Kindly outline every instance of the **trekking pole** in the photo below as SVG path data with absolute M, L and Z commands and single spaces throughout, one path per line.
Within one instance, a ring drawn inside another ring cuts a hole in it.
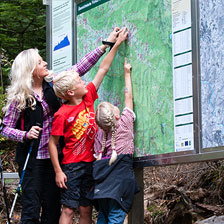
M 15 205 L 18 195 L 19 194 L 23 179 L 25 174 L 25 169 L 26 171 L 27 164 L 29 160 L 29 158 L 31 154 L 33 148 L 34 140 L 35 140 L 34 138 L 31 142 L 29 150 L 26 158 L 22 172 L 22 173 L 18 186 L 16 190 L 16 192 L 12 206 L 10 212 L 9 217 L 11 220 L 12 215 Z M 40 124 L 38 123 L 35 125 L 40 126 Z M 11 223 L 6 223 L 9 224 Z
M 22 173 L 18 186 L 16 190 L 16 192 L 13 202 L 10 212 L 9 217 L 11 220 L 12 215 L 15 205 L 18 195 L 19 194 L 22 183 L 25 173 L 26 168 L 30 155 L 31 154 L 34 142 L 35 141 L 32 141 L 27 155 L 24 166 L 22 172 Z M 7 224 L 9 224 L 8 222 Z
M 6 222 L 10 224 L 10 222 L 9 209 L 8 204 L 6 190 L 5 185 L 3 171 L 2 167 L 1 163 L 2 165 L 1 161 L 1 157 L 0 160 L 0 167 L 1 177 L 2 183 L 2 187 L 4 198 L 6 208 L 7 218 L 8 222 Z

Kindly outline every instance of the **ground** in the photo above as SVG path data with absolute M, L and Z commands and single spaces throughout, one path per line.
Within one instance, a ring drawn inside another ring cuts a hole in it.
M 144 220 L 144 224 L 188 224 L 204 219 L 213 215 L 224 215 L 224 183 L 223 179 L 224 165 L 224 161 L 217 161 L 215 162 L 208 162 L 160 167 L 148 167 L 144 168 L 144 211 L 145 215 Z M 0 151 L 0 154 L 3 166 L 3 170 L 9 172 L 16 172 L 16 166 L 14 162 L 15 150 L 10 150 L 10 144 L 8 150 Z M 7 193 L 9 205 L 10 209 L 14 198 L 15 188 L 17 187 L 18 181 L 12 180 L 5 180 L 5 184 Z M 2 190 L 0 193 L 1 198 L 0 203 L 0 224 L 6 223 L 6 214 Z M 20 196 L 17 201 L 13 215 L 13 224 L 19 223 L 20 211 Z M 97 213 L 94 210 L 94 224 L 95 222 Z M 78 223 L 78 218 L 76 217 L 73 224 Z

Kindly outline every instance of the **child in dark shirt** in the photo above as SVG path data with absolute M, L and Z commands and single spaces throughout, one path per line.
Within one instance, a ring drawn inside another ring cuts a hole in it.
M 96 122 L 100 129 L 96 135 L 94 147 L 95 155 L 98 160 L 94 162 L 93 169 L 93 175 L 95 182 L 95 188 L 91 198 L 98 202 L 99 210 L 97 224 L 106 224 L 110 223 L 123 224 L 126 214 L 130 210 L 133 200 L 134 195 L 137 191 L 137 188 L 133 170 L 133 163 L 132 158 L 134 151 L 134 134 L 133 134 L 135 115 L 133 111 L 132 89 L 131 82 L 131 65 L 127 63 L 127 59 L 125 59 L 124 67 L 125 75 L 125 107 L 121 115 L 118 108 L 107 102 L 103 102 L 98 105 L 96 112 Z

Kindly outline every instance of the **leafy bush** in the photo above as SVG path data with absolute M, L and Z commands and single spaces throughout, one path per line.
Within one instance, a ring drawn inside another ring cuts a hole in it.
M 2 112 L 2 108 L 5 106 L 6 102 L 6 99 L 5 94 L 2 93 L 2 87 L 0 87 L 0 117 L 1 121 L 4 115 L 3 110 Z M 0 143 L 4 142 L 7 140 L 5 138 L 0 135 Z M 1 155 L 1 151 L 0 149 L 0 153 Z
M 5 89 L 5 88 L 9 83 L 8 73 L 9 75 L 9 73 L 14 59 L 10 60 L 6 53 L 6 50 L 2 48 L 0 48 L 0 63 L 1 63 L 0 67 L 1 71 L 0 70 L 1 78 L 1 88 L 2 86 L 1 93 L 3 93 Z
M 2 94 L 3 90 L 2 92 L 2 87 L 0 87 L 0 118 L 2 119 L 4 114 L 2 110 L 3 106 L 4 107 L 6 103 L 6 96 L 3 92 Z

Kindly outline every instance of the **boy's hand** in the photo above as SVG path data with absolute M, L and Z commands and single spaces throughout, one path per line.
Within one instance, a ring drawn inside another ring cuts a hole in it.
M 127 63 L 127 59 L 125 56 L 124 69 L 125 75 L 127 73 L 131 73 L 131 68 L 132 70 L 131 64 L 129 64 Z
M 56 174 L 56 178 L 55 176 L 56 183 L 59 188 L 62 188 L 67 189 L 67 185 L 66 187 L 65 182 L 67 182 L 67 176 L 63 173 L 65 172 L 59 172 L 57 173 Z
M 119 33 L 116 43 L 117 44 L 119 45 L 128 38 L 128 32 L 126 27 L 123 27 L 122 30 L 119 31 Z
M 121 32 L 119 27 L 115 27 L 111 33 L 110 34 L 108 38 L 107 39 L 108 42 L 115 43 L 120 32 Z

